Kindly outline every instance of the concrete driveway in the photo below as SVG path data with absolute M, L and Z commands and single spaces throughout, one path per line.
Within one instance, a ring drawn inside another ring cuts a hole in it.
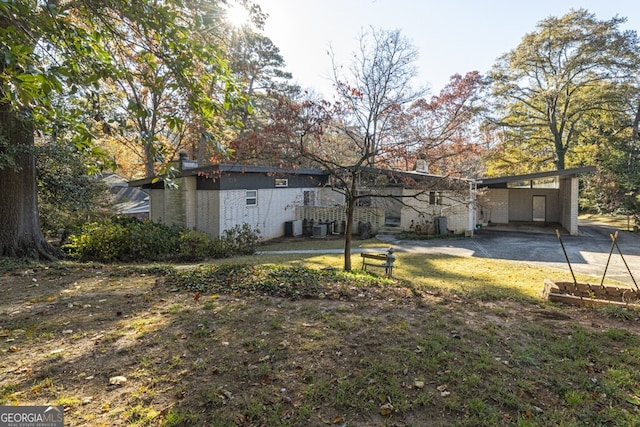
M 483 229 L 473 237 L 419 241 L 407 241 L 389 240 L 399 252 L 446 254 L 493 259 L 501 259 L 526 262 L 565 270 L 569 269 L 560 241 L 553 229 L 541 229 L 536 232 L 530 230 L 526 232 Z M 573 272 L 594 275 L 593 283 L 600 283 L 612 245 L 610 234 L 615 233 L 616 229 L 602 224 L 584 222 L 579 225 L 579 236 L 561 235 Z M 605 277 L 627 283 L 634 288 L 634 282 L 625 265 L 624 260 L 631 270 L 636 281 L 640 286 L 640 236 L 626 231 L 619 231 L 617 242 L 624 257 L 614 248 Z

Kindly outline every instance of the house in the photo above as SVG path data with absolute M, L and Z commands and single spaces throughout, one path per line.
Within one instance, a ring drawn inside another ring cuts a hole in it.
M 500 224 L 529 223 L 533 225 L 557 224 L 565 229 L 572 235 L 578 235 L 578 203 L 579 189 L 578 180 L 580 175 L 596 172 L 596 168 L 591 166 L 577 168 L 478 180 L 476 182 L 477 190 L 477 208 L 476 213 L 478 223 L 483 225 Z
M 201 167 L 181 156 L 178 166 L 180 172 L 170 181 L 157 177 L 129 182 L 130 187 L 141 187 L 150 194 L 150 220 L 173 224 L 205 232 L 212 237 L 220 236 L 224 231 L 245 223 L 259 230 L 262 238 L 267 239 L 303 233 L 324 235 L 344 232 L 346 219 L 344 195 L 332 188 L 330 173 L 320 169 L 290 169 L 232 164 L 221 164 Z M 358 199 L 353 228 L 358 233 L 358 224 L 368 224 L 373 235 L 386 226 L 393 226 L 399 230 L 413 230 L 438 234 L 454 233 L 472 235 L 475 229 L 484 225 L 529 222 L 542 224 L 557 223 L 573 234 L 577 234 L 578 176 L 596 170 L 592 167 L 479 180 L 459 179 L 431 175 L 424 171 L 398 171 L 376 170 L 362 179 L 360 186 L 363 196 Z
M 472 180 L 429 174 L 426 170 L 406 171 L 379 171 L 377 173 L 376 185 L 365 186 L 360 190 L 371 196 L 366 199 L 371 206 L 382 209 L 385 214 L 385 225 L 397 227 L 401 230 L 411 230 L 427 234 L 462 234 L 474 228 L 474 213 L 473 206 L 475 195 L 473 191 Z
M 346 227 L 345 197 L 331 187 L 331 175 L 322 169 L 286 169 L 273 167 L 224 164 L 199 167 L 193 162 L 182 157 L 177 165 L 180 171 L 171 181 L 156 177 L 129 182 L 130 187 L 142 187 L 150 196 L 150 220 L 170 224 L 174 224 L 205 232 L 212 237 L 220 236 L 224 231 L 245 223 L 259 230 L 262 238 L 269 239 L 303 232 L 322 235 L 343 233 Z M 453 192 L 442 187 L 444 178 L 418 173 L 411 178 L 419 181 L 430 180 L 432 192 L 407 188 L 407 180 L 396 180 L 399 175 L 408 173 L 394 171 L 395 179 L 378 180 L 373 186 L 360 188 L 372 196 L 359 199 L 354 218 L 353 232 L 359 232 L 359 224 L 366 224 L 374 235 L 386 225 L 399 225 L 409 230 L 412 223 L 444 214 L 451 218 L 449 227 L 458 232 L 463 232 L 468 223 L 468 213 L 457 203 L 452 207 Z M 389 171 L 376 171 L 376 178 L 384 178 Z M 447 225 L 442 228 L 447 233 Z M 404 198 L 413 200 L 407 203 Z
M 180 171 L 171 181 L 155 177 L 129 182 L 130 187 L 141 187 L 150 193 L 150 220 L 170 224 L 174 224 L 205 232 L 212 237 L 220 236 L 224 231 L 241 224 L 246 224 L 259 230 L 262 238 L 269 239 L 285 235 L 287 222 L 296 220 L 296 207 L 316 206 L 321 204 L 325 206 L 333 206 L 342 204 L 339 195 L 327 187 L 329 177 L 324 171 L 315 169 L 283 169 L 271 167 L 230 164 L 220 164 L 197 168 L 193 162 L 181 158 Z
M 149 196 L 146 191 L 135 187 L 130 187 L 124 178 L 114 173 L 108 173 L 101 178 L 107 184 L 112 200 L 113 208 L 117 214 L 127 216 L 135 217 L 142 220 L 149 218 Z

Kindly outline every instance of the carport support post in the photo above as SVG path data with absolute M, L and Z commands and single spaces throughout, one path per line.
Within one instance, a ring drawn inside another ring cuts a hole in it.
M 476 220 L 476 202 L 477 182 L 474 180 L 469 180 L 469 193 L 468 216 L 468 226 L 469 236 L 473 236 L 475 228 Z

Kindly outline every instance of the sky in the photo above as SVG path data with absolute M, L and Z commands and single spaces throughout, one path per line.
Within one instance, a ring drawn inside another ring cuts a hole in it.
M 294 81 L 304 88 L 312 88 L 317 92 L 330 98 L 332 92 L 330 80 L 331 62 L 327 52 L 331 47 L 341 65 L 348 66 L 361 32 L 371 27 L 387 30 L 399 30 L 417 49 L 420 55 L 417 64 L 419 72 L 416 87 L 428 86 L 432 95 L 437 95 L 453 75 L 476 71 L 485 74 L 501 55 L 517 47 L 525 34 L 534 31 L 537 23 L 551 16 L 559 17 L 574 9 L 584 8 L 595 14 L 599 20 L 608 20 L 616 16 L 627 17 L 627 22 L 620 28 L 634 30 L 640 33 L 640 1 L 635 0 L 375 0 L 253 0 L 269 15 L 264 32 L 280 50 L 286 64 L 286 69 L 293 74 Z

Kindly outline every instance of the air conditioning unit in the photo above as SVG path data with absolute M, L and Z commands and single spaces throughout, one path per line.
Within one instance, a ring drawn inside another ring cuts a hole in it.
M 313 226 L 312 233 L 313 237 L 326 237 L 327 235 L 327 224 L 318 224 Z
M 300 236 L 303 234 L 302 225 L 302 220 L 292 220 L 294 221 L 289 221 L 285 222 L 285 236 L 290 237 Z

